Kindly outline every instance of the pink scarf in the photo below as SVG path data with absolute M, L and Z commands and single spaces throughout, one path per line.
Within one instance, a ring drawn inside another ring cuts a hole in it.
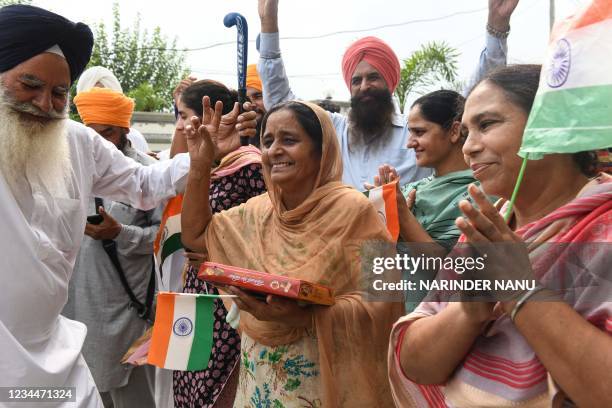
M 224 177 L 231 175 L 238 171 L 244 167 L 253 164 L 261 164 L 261 151 L 256 147 L 252 145 L 242 146 L 223 157 L 219 165 L 211 172 L 211 181 L 217 180 Z
M 412 323 L 420 318 L 437 314 L 447 306 L 447 302 L 424 302 L 412 313 L 397 321 L 392 331 L 388 359 L 390 380 L 396 406 L 441 407 L 456 405 L 458 400 L 469 405 L 491 406 L 508 406 L 519 403 L 523 406 L 549 406 L 555 393 L 549 388 L 547 371 L 520 333 L 516 330 L 508 316 L 503 315 L 496 320 L 488 331 L 477 338 L 471 351 L 446 384 L 431 386 L 417 385 L 404 376 L 399 363 L 399 345 L 405 331 Z M 602 330 L 612 334 L 612 284 L 605 257 L 604 243 L 612 241 L 612 176 L 602 175 L 595 180 L 587 184 L 574 200 L 537 221 L 520 228 L 517 232 L 528 244 L 534 272 L 545 286 L 560 289 L 572 288 L 563 299 L 589 322 Z M 566 249 L 570 246 L 558 243 L 586 244 L 579 251 Z M 569 253 L 574 257 L 572 262 L 568 262 Z M 570 265 L 580 265 L 578 274 L 576 268 Z M 537 270 L 552 272 L 543 274 Z M 581 255 L 577 263 L 576 254 Z

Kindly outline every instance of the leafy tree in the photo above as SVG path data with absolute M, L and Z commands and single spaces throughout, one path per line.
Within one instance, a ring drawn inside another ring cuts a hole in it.
M 118 3 L 113 3 L 113 19 L 110 36 L 103 21 L 93 26 L 95 41 L 91 59 L 88 66 L 103 66 L 109 69 L 115 74 L 122 86 L 124 93 L 132 97 L 136 98 L 137 110 L 154 111 L 169 111 L 172 107 L 172 92 L 179 81 L 187 75 L 188 71 L 185 64 L 185 52 L 176 48 L 176 38 L 171 41 L 162 35 L 160 27 L 156 27 L 150 35 L 146 29 L 141 31 L 139 15 L 131 28 L 122 28 L 120 22 L 120 12 Z
M 413 53 L 410 57 L 404 60 L 399 84 L 395 92 L 400 102 L 400 106 L 403 110 L 407 95 L 413 92 L 423 94 L 433 86 L 437 85 L 441 82 L 449 83 L 452 89 L 460 85 L 456 80 L 457 72 L 457 67 L 458 51 L 444 42 L 431 42 L 424 45 L 418 50 Z
M 163 98 L 149 83 L 142 83 L 136 88 L 131 90 L 128 94 L 130 97 L 134 98 L 135 102 L 135 111 L 142 111 L 149 112 L 159 110 L 159 106 L 164 106 L 166 102 Z

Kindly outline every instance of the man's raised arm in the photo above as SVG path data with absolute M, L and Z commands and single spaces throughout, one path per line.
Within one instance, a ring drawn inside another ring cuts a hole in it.
M 488 19 L 486 29 L 486 40 L 485 47 L 480 55 L 478 66 L 464 89 L 463 94 L 467 95 L 474 85 L 491 70 L 498 67 L 507 65 L 507 39 L 510 29 L 510 18 L 516 7 L 519 0 L 489 0 L 489 6 Z
M 282 102 L 295 99 L 295 96 L 291 90 L 280 52 L 278 21 L 278 0 L 259 0 L 259 12 L 261 24 L 260 47 L 260 57 L 257 68 L 263 85 L 263 89 L 264 103 L 267 111 L 275 105 Z

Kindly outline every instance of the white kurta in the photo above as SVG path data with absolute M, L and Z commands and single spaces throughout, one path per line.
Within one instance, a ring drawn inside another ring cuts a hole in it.
M 80 353 L 86 333 L 85 325 L 59 316 L 67 300 L 68 283 L 79 247 L 83 237 L 89 197 L 97 196 L 127 203 L 144 210 L 152 209 L 159 203 L 183 190 L 189 165 L 187 155 L 179 155 L 175 159 L 145 167 L 126 157 L 114 146 L 83 125 L 70 121 L 68 135 L 72 165 L 72 172 L 68 190 L 70 198 L 53 197 L 35 180 L 25 180 L 20 191 L 12 192 L 0 173 L 0 206 L 3 216 L 0 232 L 0 280 L 3 284 L 0 299 L 0 387 L 32 386 L 45 387 L 76 387 L 77 403 L 39 405 L 70 407 L 102 407 L 101 402 L 88 369 Z

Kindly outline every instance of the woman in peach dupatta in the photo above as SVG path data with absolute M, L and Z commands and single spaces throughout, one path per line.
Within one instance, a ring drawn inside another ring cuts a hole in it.
M 518 251 L 495 265 L 503 267 L 504 280 L 523 275 L 530 261 L 536 280 L 546 289 L 526 292 L 498 302 L 448 302 L 441 299 L 427 299 L 413 312 L 399 320 L 392 331 L 388 361 L 390 381 L 397 406 L 440 407 L 518 407 L 579 406 L 611 406 L 612 356 L 612 284 L 609 260 L 610 241 L 612 237 L 612 183 L 606 174 L 591 180 L 593 164 L 587 159 L 593 155 L 584 152 L 575 154 L 554 154 L 528 163 L 523 183 L 508 225 L 475 185 L 468 190 L 479 209 L 467 202 L 459 203 L 465 217 L 455 221 L 463 233 L 460 241 L 473 244 L 502 243 L 525 243 L 529 256 Z M 462 122 L 468 134 L 463 151 L 485 193 L 509 198 L 522 161 L 517 155 L 526 121 L 539 83 L 540 66 L 509 67 L 492 72 L 477 85 L 468 97 Z
M 210 138 L 218 124 L 218 115 L 209 108 L 202 125 L 195 119 L 188 141 L 192 161 L 182 215 L 183 243 L 193 249 L 207 252 L 211 261 L 308 280 L 334 287 L 336 294 L 335 305 L 328 307 L 298 305 L 295 301 L 268 296 L 264 303 L 235 288 L 228 288 L 229 292 L 238 296 L 236 303 L 241 310 L 240 319 L 242 362 L 238 391 L 235 406 L 384 407 L 393 406 L 386 374 L 386 353 L 391 324 L 402 314 L 402 303 L 365 302 L 362 290 L 361 254 L 367 242 L 390 243 L 391 239 L 375 210 L 363 194 L 341 183 L 342 167 L 338 142 L 329 115 L 314 104 L 289 101 L 270 110 L 263 121 L 261 141 L 263 170 L 268 192 L 238 207 L 212 215 L 205 199 L 214 145 Z

